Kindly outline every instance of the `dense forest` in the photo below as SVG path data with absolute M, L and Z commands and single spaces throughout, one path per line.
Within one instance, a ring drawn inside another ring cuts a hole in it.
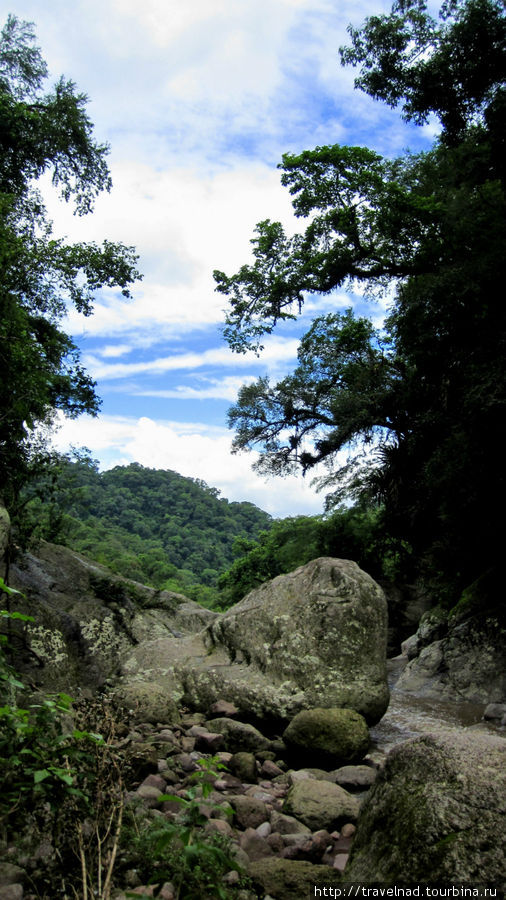
M 151 469 L 135 463 L 100 473 L 97 463 L 81 451 L 74 460 L 63 456 L 55 457 L 52 472 L 29 484 L 22 493 L 23 516 L 16 530 L 16 538 L 22 545 L 35 547 L 40 538 L 63 544 L 107 566 L 118 574 L 157 588 L 180 592 L 206 605 L 223 609 L 238 601 L 250 590 L 265 581 L 292 570 L 316 557 L 326 555 L 354 559 L 374 577 L 384 582 L 392 582 L 409 556 L 409 547 L 400 548 L 386 536 L 382 523 L 382 509 L 367 507 L 342 507 L 324 516 L 300 516 L 274 520 L 266 513 L 249 502 L 231 502 L 219 496 L 219 491 L 200 480 L 184 477 L 172 471 Z
M 150 469 L 135 463 L 100 473 L 96 462 L 81 452 L 77 460 L 59 457 L 50 471 L 26 488 L 21 499 L 23 507 L 22 525 L 17 537 L 24 544 L 34 543 L 40 537 L 64 544 L 126 577 L 159 588 L 181 592 L 204 603 L 218 602 L 218 576 L 229 568 L 234 558 L 234 540 L 253 541 L 271 525 L 271 517 L 250 502 L 231 502 L 219 496 L 219 491 L 200 480 L 184 477 L 172 471 Z

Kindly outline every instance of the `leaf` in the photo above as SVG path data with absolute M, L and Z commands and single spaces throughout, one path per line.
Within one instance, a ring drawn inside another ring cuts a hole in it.
M 51 777 L 51 773 L 46 769 L 42 769 L 34 772 L 33 780 L 35 784 L 37 784 L 50 777 Z
M 158 797 L 158 802 L 163 802 L 168 801 L 180 803 L 181 805 L 185 806 L 189 805 L 187 800 L 178 796 L 169 794 L 163 794 Z

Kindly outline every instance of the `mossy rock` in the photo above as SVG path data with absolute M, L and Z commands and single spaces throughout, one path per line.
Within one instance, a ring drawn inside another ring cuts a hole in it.
M 312 779 L 305 779 L 295 783 L 289 791 L 283 805 L 283 813 L 293 817 L 304 824 L 314 832 L 321 829 L 326 829 L 331 832 L 342 825 L 349 822 L 356 822 L 360 809 L 360 800 L 338 785 L 323 781 L 319 781 Z
M 301 900 L 312 895 L 314 885 L 335 885 L 340 879 L 340 874 L 333 868 L 323 865 L 316 865 L 309 862 L 274 858 L 266 858 L 249 864 L 248 873 L 256 886 L 276 900 Z
M 369 732 L 364 718 L 354 710 L 337 708 L 317 708 L 302 711 L 294 717 L 284 732 L 283 737 L 290 753 L 301 762 L 310 762 L 314 765 L 327 765 L 333 768 L 360 761 L 368 751 L 369 743 Z
M 428 735 L 401 744 L 388 755 L 386 764 L 363 804 L 345 878 L 350 882 L 415 883 L 503 883 L 506 869 L 506 846 L 504 840 L 506 825 L 506 741 L 498 735 L 461 729 L 448 734 Z
M 154 683 L 140 681 L 122 684 L 115 689 L 112 699 L 116 707 L 126 712 L 133 723 L 176 724 L 180 721 L 180 715 L 175 703 L 170 694 L 159 685 Z

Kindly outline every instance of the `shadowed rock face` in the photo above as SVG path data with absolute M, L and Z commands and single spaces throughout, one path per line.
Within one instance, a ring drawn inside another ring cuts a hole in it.
M 476 732 L 460 733 L 454 732 L 448 735 L 428 735 L 402 744 L 389 754 L 385 768 L 374 785 L 362 809 L 346 877 L 351 882 L 464 882 L 475 883 L 503 881 L 506 868 L 506 846 L 504 839 L 506 824 L 506 740 L 502 737 Z

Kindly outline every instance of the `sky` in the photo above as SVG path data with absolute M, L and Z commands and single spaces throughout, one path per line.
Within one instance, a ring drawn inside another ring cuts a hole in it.
M 59 450 L 86 446 L 103 469 L 136 461 L 145 466 L 170 469 L 207 482 L 230 500 L 249 500 L 275 516 L 320 513 L 325 499 L 301 476 L 267 478 L 252 471 L 253 453 L 231 455 L 232 432 L 227 428 L 227 412 L 242 384 L 266 374 L 278 380 L 296 365 L 297 342 L 315 314 L 354 306 L 361 314 L 367 310 L 362 296 L 340 292 L 307 301 L 301 320 L 283 326 L 267 339 L 261 357 L 233 354 L 222 338 L 225 298 L 214 290 L 213 269 L 231 274 L 250 259 L 250 242 L 256 222 L 269 218 L 295 228 L 288 192 L 280 184 L 279 164 L 282 154 L 334 143 L 369 146 L 387 157 L 429 147 L 435 134 L 430 124 L 419 129 L 403 123 L 398 113 L 353 89 L 354 70 L 341 67 L 337 49 L 347 41 L 347 24 L 360 25 L 366 16 L 389 11 L 390 4 L 379 0 L 142 0 L 12 0 L 9 6 L 1 2 L 3 23 L 9 12 L 35 23 L 38 41 L 53 80 L 64 74 L 89 97 L 88 111 L 98 141 L 109 143 L 113 191 L 98 198 L 93 215 L 78 218 L 43 185 L 55 233 L 71 240 L 119 241 L 137 248 L 143 281 L 134 286 L 130 301 L 111 289 L 98 293 L 92 318 L 71 312 L 64 326 L 81 350 L 83 365 L 95 380 L 102 405 L 99 416 L 62 421 L 54 440 Z M 377 305 L 366 311 L 379 323 L 385 310 Z

